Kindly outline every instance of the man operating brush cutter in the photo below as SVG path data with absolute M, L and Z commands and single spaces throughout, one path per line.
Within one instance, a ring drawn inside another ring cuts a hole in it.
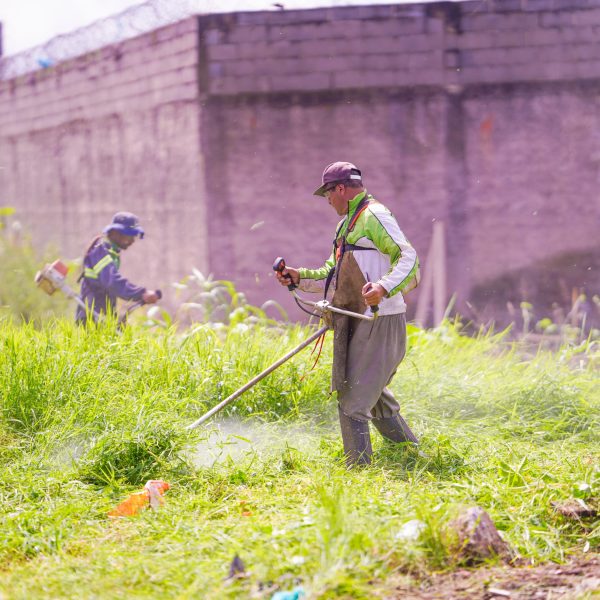
M 322 184 L 313 194 L 325 198 L 342 219 L 337 226 L 332 254 L 321 268 L 315 269 L 285 267 L 277 271 L 277 278 L 282 285 L 295 286 L 304 291 L 328 293 L 330 286 L 333 292 L 331 305 L 355 313 L 366 313 L 369 307 L 379 317 L 369 322 L 347 314 L 331 313 L 334 332 L 334 353 L 332 371 L 332 391 L 337 391 L 338 409 L 344 449 L 348 466 L 370 463 L 372 454 L 369 423 L 373 423 L 382 435 L 392 441 L 418 443 L 417 438 L 399 413 L 399 403 L 387 387 L 406 353 L 406 306 L 402 294 L 417 286 L 419 274 L 419 262 L 415 251 L 402 232 L 390 211 L 369 194 L 363 184 L 361 170 L 347 161 L 329 164 L 323 173 Z
M 328 166 L 323 174 L 322 186 L 314 193 L 326 198 L 342 219 L 337 228 L 333 251 L 323 267 L 315 270 L 288 268 L 283 258 L 277 258 L 273 266 L 280 283 L 288 287 L 298 303 L 311 307 L 310 313 L 322 317 L 324 325 L 306 340 L 187 427 L 192 430 L 205 422 L 292 357 L 332 328 L 334 332 L 334 358 L 332 370 L 332 389 L 338 393 L 338 409 L 345 453 L 348 466 L 370 464 L 372 453 L 369 426 L 371 420 L 383 436 L 396 443 L 407 442 L 417 444 L 418 440 L 400 414 L 398 402 L 387 387 L 406 352 L 405 305 L 402 294 L 418 285 L 419 265 L 416 253 L 403 234 L 391 212 L 368 194 L 362 183 L 361 172 L 352 164 L 338 162 Z M 306 301 L 295 292 L 297 286 L 303 291 L 324 291 L 324 299 L 317 302 Z M 326 299 L 329 287 L 334 291 L 331 303 Z

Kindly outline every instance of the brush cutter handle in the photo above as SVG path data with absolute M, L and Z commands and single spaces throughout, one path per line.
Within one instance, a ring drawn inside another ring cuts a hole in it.
M 288 291 L 292 291 L 296 289 L 297 285 L 293 283 L 291 275 L 287 274 L 284 276 L 283 271 L 286 267 L 285 259 L 282 257 L 277 257 L 273 265 L 273 270 L 279 273 L 286 279 L 291 282 L 287 285 Z
M 143 305 L 148 304 L 142 299 L 140 299 L 140 300 L 133 304 L 130 308 L 128 312 L 130 312 L 136 308 Z M 157 298 L 157 301 L 161 299 L 162 297 L 162 291 L 158 289 L 153 291 L 156 296 Z

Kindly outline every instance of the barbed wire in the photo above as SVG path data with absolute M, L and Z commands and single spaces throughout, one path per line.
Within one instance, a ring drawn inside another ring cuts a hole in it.
M 13 55 L 0 58 L 0 79 L 10 79 L 36 70 L 50 67 L 61 62 L 139 35 L 199 13 L 206 12 L 206 1 L 194 0 L 149 0 L 141 4 L 135 5 L 119 13 L 97 21 L 89 25 L 55 37 L 43 44 Z
M 41 69 L 50 67 L 59 63 L 148 32 L 194 15 L 222 12 L 236 8 L 238 2 L 218 0 L 147 0 L 147 1 L 68 33 L 59 35 L 40 45 L 16 54 L 0 57 L 0 80 L 11 79 Z M 244 0 L 243 10 L 267 10 L 312 8 L 320 6 L 348 6 L 364 4 L 366 0 Z M 377 0 L 376 4 L 409 4 L 416 0 Z M 436 0 L 419 0 L 423 2 L 433 2 Z M 482 0 L 488 2 L 495 0 Z

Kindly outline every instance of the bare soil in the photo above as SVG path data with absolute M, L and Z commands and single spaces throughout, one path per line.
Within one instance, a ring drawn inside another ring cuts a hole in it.
M 600 598 L 600 554 L 591 554 L 577 557 L 562 565 L 550 563 L 533 567 L 513 567 L 499 566 L 468 569 L 459 569 L 449 573 L 431 575 L 417 583 L 404 581 L 396 586 L 393 594 L 384 596 L 388 600 L 464 600 L 468 599 L 499 600 L 506 598 L 513 600 L 567 600 Z

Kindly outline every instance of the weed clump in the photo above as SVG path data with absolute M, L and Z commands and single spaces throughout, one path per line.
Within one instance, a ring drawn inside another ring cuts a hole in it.
M 188 473 L 191 468 L 184 457 L 186 437 L 180 429 L 175 429 L 162 424 L 150 424 L 139 426 L 127 432 L 113 427 L 96 438 L 90 448 L 80 461 L 78 469 L 80 479 L 85 482 L 97 485 L 109 485 L 117 483 L 133 485 L 140 485 L 151 479 L 163 479 L 174 476 L 179 477 Z

